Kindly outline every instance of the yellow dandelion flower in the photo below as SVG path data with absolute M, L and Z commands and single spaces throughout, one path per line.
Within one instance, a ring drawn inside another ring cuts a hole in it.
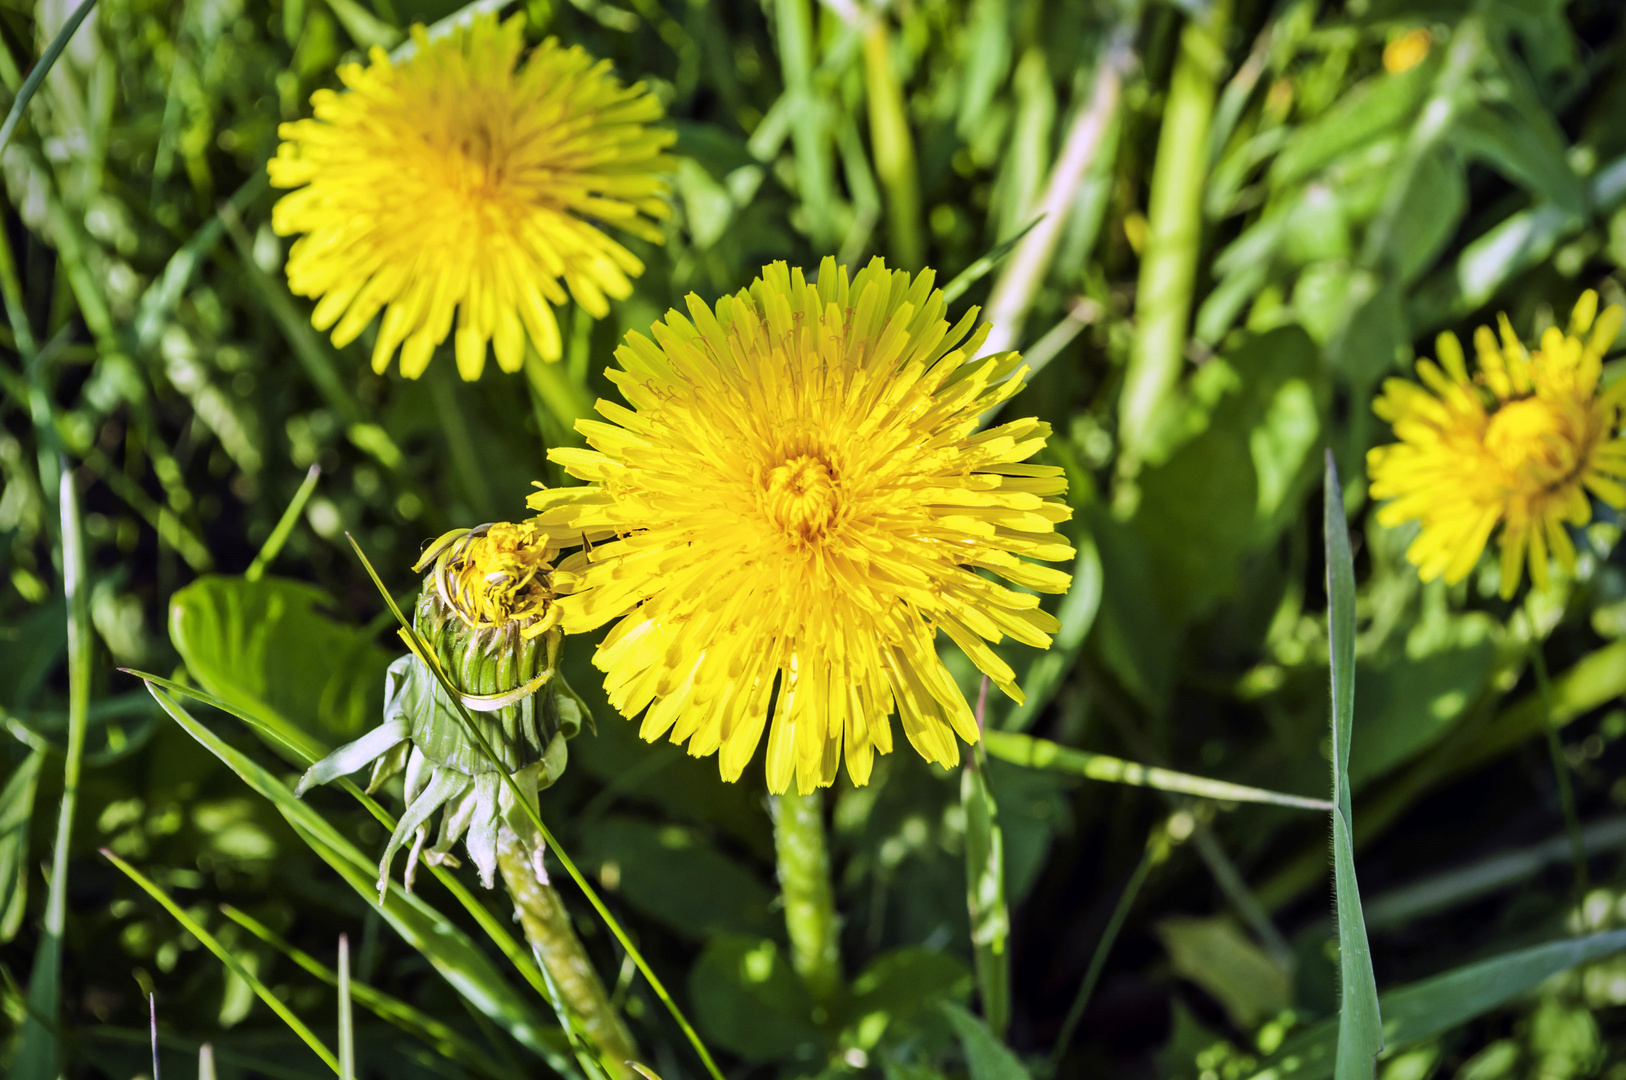
M 1597 294 L 1587 291 L 1575 306 L 1567 332 L 1549 327 L 1534 354 L 1525 350 L 1504 315 L 1499 317 L 1500 339 L 1486 326 L 1476 330 L 1477 369 L 1470 374 L 1459 339 L 1447 332 L 1437 339 L 1438 362 L 1423 359 L 1416 366 L 1423 385 L 1389 378 L 1373 409 L 1392 425 L 1399 442 L 1372 449 L 1367 457 L 1373 497 L 1390 501 L 1378 511 L 1378 522 L 1391 527 L 1418 519 L 1422 531 L 1406 552 L 1424 580 L 1460 581 L 1473 569 L 1492 534 L 1501 526 L 1501 593 L 1513 596 L 1526 561 L 1535 587 L 1547 588 L 1549 554 L 1573 572 L 1576 554 L 1565 525 L 1585 525 L 1592 517 L 1588 491 L 1617 509 L 1626 506 L 1626 440 L 1618 437 L 1626 381 L 1600 390 L 1602 358 L 1620 330 L 1624 311 L 1616 305 L 1599 314 Z
M 417 52 L 399 65 L 375 47 L 368 65 L 346 64 L 338 72 L 349 92 L 318 91 L 312 98 L 315 117 L 281 125 L 279 153 L 267 166 L 274 186 L 298 189 L 278 200 L 272 226 L 281 235 L 303 234 L 291 247 L 286 270 L 293 293 L 318 299 L 312 322 L 342 348 L 384 310 L 371 360 L 381 373 L 399 348 L 403 375 L 419 377 L 457 318 L 454 355 L 465 380 L 480 376 L 490 342 L 503 371 L 520 370 L 526 337 L 550 361 L 561 356 L 561 337 L 552 309 L 570 296 L 595 318 L 608 313 L 608 298 L 625 298 L 644 264 L 602 229 L 607 224 L 656 243 L 663 237 L 651 220 L 668 217 L 665 148 L 675 135 L 646 125 L 661 118 L 661 105 L 641 84 L 625 87 L 582 49 L 547 40 L 521 62 L 523 18 L 502 22 L 487 16 L 431 42 L 421 25 L 412 30 Z
M 652 328 L 654 341 L 632 332 L 609 373 L 632 407 L 599 401 L 605 419 L 577 425 L 594 449 L 556 449 L 549 455 L 589 486 L 533 493 L 531 504 L 553 528 L 578 530 L 593 544 L 562 562 L 555 576 L 566 632 L 585 631 L 620 617 L 595 654 L 612 704 L 629 718 L 646 710 L 640 735 L 686 743 L 694 757 L 717 752 L 723 778 L 737 780 L 768 725 L 767 776 L 772 792 L 831 784 L 842 756 L 854 783 L 867 782 L 874 754 L 892 750 L 891 715 L 896 708 L 909 742 L 928 760 L 950 766 L 979 734 L 971 709 L 935 649 L 939 629 L 1009 696 L 1022 700 L 1012 669 L 988 646 L 1007 637 L 1043 649 L 1058 625 L 1030 590 L 1064 592 L 1070 576 L 1032 561 L 1069 559 L 1074 551 L 1054 527 L 1070 517 L 1061 468 L 1023 463 L 1044 445 L 1050 426 L 1028 418 L 978 432 L 978 416 L 1019 391 L 1025 370 L 1015 352 L 974 359 L 989 327 L 973 332 L 975 309 L 951 329 L 930 270 L 912 278 L 875 260 L 854 278 L 826 258 L 813 285 L 779 262 L 749 288 L 710 307 L 695 296 Z

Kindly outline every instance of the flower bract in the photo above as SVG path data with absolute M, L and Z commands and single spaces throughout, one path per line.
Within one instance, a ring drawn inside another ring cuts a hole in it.
M 608 313 L 608 298 L 626 298 L 643 263 L 605 231 L 609 226 L 657 243 L 663 236 L 653 222 L 668 216 L 665 148 L 675 136 L 647 125 L 661 117 L 661 105 L 641 84 L 625 87 L 580 47 L 564 48 L 551 38 L 525 56 L 521 16 L 503 22 L 486 15 L 435 40 L 414 27 L 415 54 L 398 64 L 376 47 L 367 65 L 347 64 L 338 70 L 347 92 L 319 91 L 312 97 L 314 117 L 281 125 L 282 142 L 268 168 L 274 186 L 296 189 L 275 204 L 272 221 L 276 233 L 301 234 L 286 262 L 289 287 L 297 294 L 318 299 L 312 321 L 341 347 L 353 340 L 383 311 L 371 360 L 381 373 L 399 348 L 402 373 L 416 379 L 453 328 L 457 367 L 466 380 L 480 376 L 490 344 L 503 371 L 520 370 L 527 337 L 545 360 L 561 356 L 561 337 L 553 310 L 570 296 L 595 318 Z
M 388 668 L 383 724 L 313 765 L 298 782 L 296 795 L 372 764 L 371 792 L 403 768 L 406 806 L 381 858 L 379 888 L 384 891 L 394 854 L 411 843 L 405 879 L 409 889 L 417 862 L 455 863 L 450 850 L 461 838 L 486 887 L 493 886 L 500 829 L 511 829 L 524 843 L 540 872 L 542 840 L 514 792 L 535 806 L 536 793 L 562 775 L 568 759 L 566 740 L 577 734 L 588 715 L 585 706 L 556 673 L 560 646 L 559 612 L 551 590 L 551 560 L 559 546 L 533 525 L 500 524 L 450 532 L 432 544 L 417 568 L 431 566 L 415 609 L 414 627 L 458 701 L 416 652 L 399 658 Z M 468 720 L 476 724 L 496 757 L 489 757 L 468 732 Z M 432 817 L 441 814 L 438 838 L 426 846 Z M 513 788 L 502 782 L 501 771 L 513 777 Z
M 1567 331 L 1549 327 L 1532 353 L 1520 341 L 1503 315 L 1499 334 L 1480 326 L 1474 338 L 1477 356 L 1471 372 L 1458 339 L 1448 332 L 1437 339 L 1438 361 L 1423 359 L 1416 366 L 1422 384 L 1389 378 L 1373 408 L 1392 425 L 1398 442 L 1372 449 L 1367 457 L 1373 497 L 1390 501 L 1378 511 L 1378 522 L 1391 527 L 1416 519 L 1422 528 L 1406 553 L 1424 580 L 1461 581 L 1474 568 L 1491 537 L 1500 530 L 1500 592 L 1513 597 L 1526 565 L 1536 588 L 1548 587 L 1550 557 L 1573 573 L 1576 553 L 1567 528 L 1591 521 L 1591 495 L 1618 509 L 1626 505 L 1626 440 L 1618 436 L 1626 382 L 1601 386 L 1602 358 L 1621 328 L 1623 310 L 1617 306 L 1598 313 L 1596 293 L 1588 291 L 1575 306 Z
M 567 633 L 618 620 L 595 653 L 611 703 L 629 717 L 644 711 L 643 738 L 667 736 L 697 756 L 717 752 L 724 779 L 737 779 L 768 728 L 767 773 L 770 791 L 783 792 L 794 777 L 802 792 L 832 783 L 842 757 L 854 783 L 867 782 L 875 754 L 891 751 L 894 710 L 910 743 L 928 760 L 949 766 L 980 732 L 964 696 L 937 652 L 939 630 L 1010 697 L 1021 700 L 1012 668 L 989 645 L 1008 639 L 1043 648 L 1058 625 L 1034 593 L 1065 591 L 1069 575 L 1036 562 L 1069 559 L 1074 551 L 1054 527 L 1070 517 L 1061 468 L 1026 463 L 1045 444 L 1049 425 L 1027 418 L 979 431 L 979 417 L 1020 390 L 1025 369 L 1015 353 L 976 357 L 988 327 L 973 332 L 975 309 L 951 328 L 930 270 L 913 278 L 876 260 L 853 278 L 827 258 L 813 284 L 781 262 L 768 267 L 750 288 L 710 306 L 693 296 L 645 336 L 629 334 L 609 375 L 631 407 L 599 402 L 605 420 L 579 423 L 592 449 L 555 449 L 550 456 L 589 486 L 540 491 L 530 501 L 550 527 L 584 534 L 590 546 L 562 562 L 555 580 Z

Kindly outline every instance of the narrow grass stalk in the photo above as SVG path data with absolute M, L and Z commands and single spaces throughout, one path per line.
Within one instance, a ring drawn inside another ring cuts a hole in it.
M 1055 1077 L 1059 1068 L 1104 968 L 1113 946 L 1152 868 L 1167 856 L 1166 843 L 1159 843 L 1163 832 L 1159 829 L 1149 836 L 1144 853 L 1121 893 L 1098 942 L 1078 991 L 1070 1005 L 1048 1060 L 1048 1075 Z
M 337 995 L 338 1003 L 338 1051 L 340 1080 L 352 1080 L 355 1074 L 354 1033 L 351 999 L 351 983 L 348 935 L 340 934 L 338 946 Z
M 434 654 L 399 608 L 355 539 L 347 533 L 347 537 L 366 571 L 400 625 L 399 637 L 412 653 L 434 676 L 447 695 L 468 735 L 495 768 L 500 782 L 506 785 L 516 805 L 522 808 L 566 871 L 625 950 L 685 1035 L 713 1080 L 725 1080 L 715 1060 L 689 1021 L 624 929 L 527 799 L 510 773 L 499 765 L 499 760 L 482 730 L 461 703 L 461 695 L 437 662 Z
M 1010 920 L 1004 882 L 1003 837 L 998 815 L 998 807 L 987 780 L 985 748 L 980 744 L 970 748 L 962 774 L 961 798 L 966 821 L 965 846 L 968 909 L 976 974 L 985 1022 L 992 1033 L 1003 1040 L 1009 1024 L 1011 1008 L 1011 967 L 1008 947 Z M 981 682 L 975 716 L 980 729 L 983 725 L 989 681 L 986 675 Z
M 535 871 L 531 851 L 511 829 L 501 828 L 498 841 L 498 866 L 526 937 L 562 1005 L 575 1015 L 560 1015 L 561 1025 L 570 1033 L 574 1019 L 593 1040 L 601 1053 L 601 1063 L 613 1077 L 622 1080 L 632 1075 L 625 1063 L 639 1056 L 629 1031 L 618 1017 L 582 943 L 572 927 L 567 909 L 553 887 Z
M 776 858 L 791 949 L 792 964 L 827 1015 L 840 995 L 842 981 L 837 922 L 830 879 L 830 867 L 824 827 L 822 792 L 804 795 L 791 790 L 772 798 Z
M 871 140 L 876 171 L 886 192 L 888 222 L 893 259 L 901 268 L 916 272 L 922 266 L 924 255 L 916 157 L 907 117 L 904 94 L 893 65 L 890 31 L 883 17 L 873 17 L 864 31 L 865 72 Z
M 245 580 L 256 581 L 263 576 L 266 568 L 280 552 L 304 508 L 314 491 L 320 475 L 320 464 L 312 464 L 305 479 L 259 552 L 244 574 Z
M 592 416 L 594 403 L 583 386 L 571 380 L 566 364 L 546 361 L 532 348 L 526 348 L 524 370 L 527 379 L 538 397 L 564 431 L 574 436 L 576 421 Z
M 1223 38 L 1229 19 L 1231 0 L 1215 0 L 1205 17 L 1192 17 L 1183 29 L 1166 100 L 1151 183 L 1147 237 L 1137 285 L 1137 330 L 1125 376 L 1120 407 L 1120 475 L 1133 478 L 1147 449 L 1156 417 L 1180 378 L 1201 238 L 1201 201 L 1208 170 L 1208 133 L 1223 65 Z
M 61 557 L 67 612 L 69 682 L 68 727 L 63 786 L 41 940 L 35 955 L 27 996 L 29 1015 L 23 1020 L 21 1045 L 14 1063 L 16 1080 L 53 1080 L 65 1067 L 55 1029 L 60 1013 L 60 981 L 66 919 L 70 848 L 81 774 L 89 708 L 93 641 L 91 635 L 86 564 L 77 493 L 72 472 L 64 462 L 60 468 Z
M 1028 310 L 1049 269 L 1059 239 L 1083 179 L 1098 156 L 1118 111 L 1123 79 L 1134 57 L 1128 32 L 1118 32 L 1110 37 L 1098 60 L 1095 79 L 1088 104 L 1077 113 L 1038 207 L 1038 221 L 1024 236 L 996 282 L 987 305 L 986 316 L 992 327 L 985 345 L 986 352 L 999 352 L 1017 347 Z
M 0 129 L 0 151 L 4 150 L 26 110 L 29 103 L 79 27 L 95 6 L 96 0 L 83 0 L 66 21 L 23 83 Z
M 1112 757 L 1075 750 L 1050 741 L 1014 732 L 991 730 L 984 733 L 984 744 L 989 755 L 1023 766 L 1052 769 L 1098 780 L 1152 788 L 1167 792 L 1187 794 L 1221 801 L 1259 803 L 1326 812 L 1334 805 L 1327 800 L 1298 796 L 1195 776 L 1157 767 L 1150 767 Z

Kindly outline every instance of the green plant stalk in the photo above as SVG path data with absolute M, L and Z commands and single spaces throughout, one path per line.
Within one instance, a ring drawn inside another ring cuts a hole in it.
M 593 965 L 572 926 L 567 908 L 551 885 L 535 873 L 528 848 L 511 829 L 501 828 L 498 841 L 498 865 L 526 938 L 559 994 L 601 1051 L 601 1062 L 613 1077 L 623 1080 L 633 1075 L 625 1062 L 640 1057 L 631 1035 L 615 1011 Z M 560 1016 L 561 1025 L 568 1030 L 573 1018 Z
M 1107 959 L 1132 907 L 1152 868 L 1168 856 L 1168 847 L 1160 829 L 1149 836 L 1142 858 L 1123 889 L 1093 954 L 1082 983 L 1069 1008 L 1049 1057 L 1049 1075 L 1055 1076 L 1102 973 Z
M 85 557 L 77 493 L 71 471 L 62 463 L 60 489 L 62 575 L 68 612 L 67 625 L 69 677 L 68 727 L 63 785 L 41 941 L 35 956 L 27 996 L 29 1014 L 22 1024 L 22 1043 L 15 1062 L 17 1080 L 53 1080 L 64 1067 L 54 1027 L 60 1015 L 60 980 L 67 907 L 68 862 L 82 765 L 89 708 L 93 641 L 91 634 Z
M 871 139 L 876 171 L 886 191 L 888 224 L 893 258 L 900 267 L 914 272 L 921 268 L 924 255 L 916 156 L 907 117 L 904 94 L 893 65 L 889 27 L 882 17 L 873 17 L 865 29 L 864 44 L 866 85 Z
M 791 944 L 791 962 L 817 1002 L 831 1016 L 843 984 L 828 851 L 825 836 L 822 793 L 801 794 L 793 789 L 773 797 L 771 804 L 778 875 L 784 903 L 786 925 Z
M 773 0 L 781 64 L 787 95 L 792 100 L 791 129 L 799 194 L 808 221 L 809 233 L 818 254 L 833 251 L 838 241 L 833 218 L 833 159 L 822 121 L 824 111 L 813 89 L 815 45 L 812 13 L 809 0 Z
M 1565 759 L 1557 725 L 1553 722 L 1549 680 L 1542 648 L 1532 619 L 1530 623 L 1532 631 L 1527 641 L 1530 661 L 1537 686 L 1537 698 L 1541 709 L 1545 739 L 1551 760 L 1570 847 L 1574 878 L 1573 883 L 1577 911 L 1589 888 L 1586 848 L 1579 819 L 1569 767 Z
M 715 1060 L 683 1012 L 594 888 L 566 852 L 507 771 L 497 767 L 499 781 L 506 785 L 516 804 L 522 808 L 569 875 L 622 946 L 680 1028 L 714 1080 L 725 1080 Z M 484 733 L 462 704 L 459 692 L 436 661 L 434 654 L 402 612 L 354 538 L 347 533 L 347 537 L 366 571 L 399 624 L 398 635 L 411 653 L 431 671 L 454 706 L 466 732 L 489 761 L 495 764 L 499 760 Z
M 990 730 L 984 732 L 984 744 L 989 755 L 1026 767 L 1046 768 L 1094 779 L 1231 802 L 1250 802 L 1326 812 L 1334 806 L 1330 801 L 1287 794 L 1146 766 L 1109 756 L 1075 750 L 1047 740 L 1009 731 Z
M 1176 388 L 1182 366 L 1201 239 L 1203 191 L 1208 172 L 1208 133 L 1224 62 L 1222 42 L 1229 23 L 1230 0 L 1215 0 L 1206 19 L 1191 18 L 1183 29 L 1167 95 L 1151 183 L 1146 244 L 1141 261 L 1136 293 L 1137 327 L 1120 400 L 1120 475 L 1132 478 L 1139 469 L 1165 401 Z
M 528 346 L 525 352 L 524 372 L 537 397 L 545 406 L 564 431 L 569 433 L 576 442 L 575 427 L 578 420 L 593 416 L 593 401 L 584 386 L 572 380 L 565 364 L 545 361 L 534 348 Z

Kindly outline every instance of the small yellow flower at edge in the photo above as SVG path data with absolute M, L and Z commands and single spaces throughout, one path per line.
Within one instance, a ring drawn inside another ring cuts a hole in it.
M 1575 306 L 1567 332 L 1549 327 L 1535 352 L 1526 351 L 1504 315 L 1499 318 L 1500 337 L 1483 325 L 1475 332 L 1476 370 L 1470 374 L 1459 339 L 1447 332 L 1437 339 L 1438 362 L 1423 359 L 1416 366 L 1423 385 L 1396 378 L 1387 380 L 1373 410 L 1392 425 L 1399 442 L 1374 448 L 1367 454 L 1372 496 L 1389 502 L 1378 511 L 1377 521 L 1390 528 L 1417 519 L 1423 528 L 1406 553 L 1424 580 L 1462 581 L 1474 567 L 1493 533 L 1500 527 L 1501 595 L 1513 597 L 1526 563 L 1536 589 L 1547 588 L 1549 554 L 1567 571 L 1575 570 L 1575 551 L 1565 526 L 1584 526 L 1591 518 L 1589 492 L 1617 510 L 1626 506 L 1626 440 L 1618 437 L 1622 410 L 1626 403 L 1626 379 L 1601 389 L 1602 357 L 1618 335 L 1624 314 L 1618 305 L 1597 313 L 1597 294 L 1588 290 Z
M 661 119 L 661 104 L 639 84 L 626 88 L 609 73 L 609 64 L 549 39 L 523 60 L 523 19 L 484 16 L 431 42 L 422 26 L 413 27 L 416 54 L 398 65 L 376 47 L 368 65 L 346 64 L 338 70 L 348 92 L 319 91 L 312 96 L 315 117 L 281 125 L 278 155 L 267 165 L 273 186 L 298 189 L 278 200 L 272 225 L 280 235 L 305 234 L 293 243 L 286 266 L 290 290 L 318 300 L 312 322 L 342 348 L 383 312 L 371 363 L 381 373 L 399 348 L 403 375 L 418 378 L 454 326 L 457 369 L 469 381 L 480 376 L 490 344 L 503 371 L 520 370 L 527 337 L 545 360 L 561 356 L 561 335 L 552 309 L 571 297 L 595 318 L 608 314 L 608 298 L 625 299 L 644 264 L 603 230 L 609 225 L 655 243 L 663 238 L 654 222 L 670 216 L 667 181 L 673 132 L 645 126 Z
M 686 742 L 694 757 L 717 752 L 723 778 L 737 780 L 768 727 L 768 789 L 782 793 L 793 778 L 803 793 L 833 782 L 842 757 L 855 784 L 868 782 L 874 755 L 892 750 L 891 713 L 898 711 L 906 737 L 925 759 L 948 766 L 980 735 L 969 705 L 935 649 L 940 630 L 1011 698 L 1022 700 L 1012 668 L 987 645 L 1007 638 L 1045 648 L 1059 625 L 1031 592 L 1008 588 L 981 570 L 1033 591 L 1065 592 L 1069 574 L 1034 562 L 1070 559 L 1074 550 L 1054 527 L 1071 517 L 1061 468 L 1024 463 L 1044 445 L 1050 426 L 1029 418 L 978 431 L 979 416 L 1021 390 L 1025 370 L 1015 352 L 976 358 L 989 327 L 973 332 L 975 309 L 951 329 L 930 270 L 912 278 L 875 260 L 854 278 L 827 258 L 815 284 L 778 262 L 749 288 L 710 307 L 694 296 L 645 336 L 630 333 L 608 373 L 631 407 L 600 401 L 604 421 L 579 422 L 592 449 L 556 448 L 549 455 L 589 486 L 539 491 L 530 500 L 551 535 L 585 534 L 590 547 L 562 561 L 555 576 L 567 634 L 619 620 L 595 653 L 611 704 L 630 718 L 644 712 L 641 736 Z

